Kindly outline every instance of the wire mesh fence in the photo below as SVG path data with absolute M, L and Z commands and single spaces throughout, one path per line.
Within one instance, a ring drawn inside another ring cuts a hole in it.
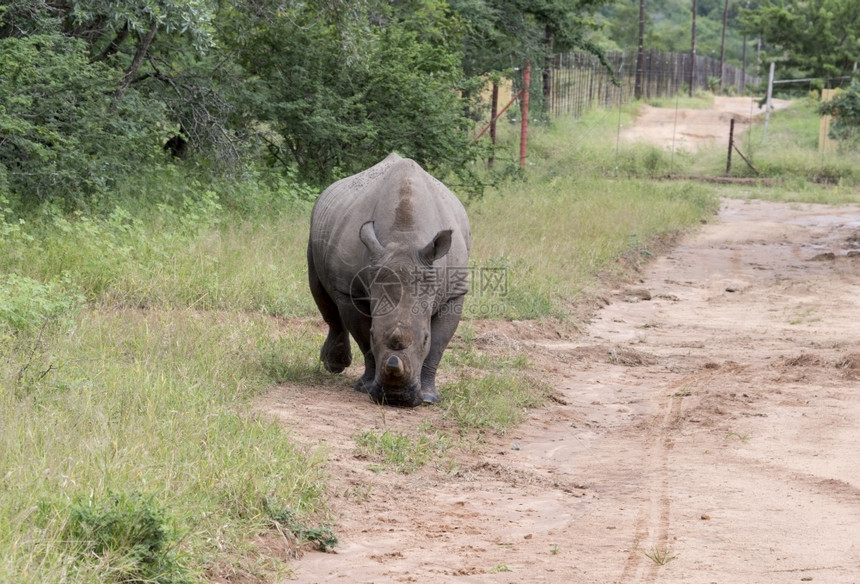
M 555 56 L 548 108 L 553 115 L 571 114 L 577 117 L 591 107 L 614 105 L 633 99 L 636 79 L 637 53 L 632 51 L 606 53 L 606 59 L 614 70 L 618 85 L 614 83 L 611 75 L 596 56 L 582 52 L 572 52 Z M 690 69 L 692 56 L 687 53 L 668 53 L 649 49 L 644 54 L 642 70 L 642 94 L 645 99 L 671 96 L 690 87 Z M 760 84 L 761 79 L 710 57 L 696 56 L 693 71 L 693 90 L 713 89 L 721 85 L 723 92 L 743 94 L 747 87 Z

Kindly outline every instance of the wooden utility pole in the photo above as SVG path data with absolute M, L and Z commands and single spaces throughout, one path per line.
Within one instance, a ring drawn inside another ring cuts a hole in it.
M 638 46 L 634 93 L 635 100 L 639 100 L 643 98 L 643 92 L 642 83 L 644 64 L 644 36 L 645 14 L 645 0 L 639 0 L 639 17 L 638 40 Z
M 692 7 L 692 23 L 691 46 L 691 54 L 689 80 L 689 96 L 694 97 L 694 85 L 696 62 L 696 28 L 697 6 L 697 0 L 693 0 Z
M 521 128 L 520 155 L 519 164 L 521 169 L 525 169 L 526 165 L 527 145 L 527 138 L 529 115 L 529 97 L 530 75 L 530 62 L 526 60 L 523 76 L 523 84 L 521 106 Z
M 729 4 L 729 0 L 725 0 L 723 16 L 720 61 L 720 75 L 719 92 L 722 93 L 724 77 L 725 47 L 725 44 L 728 12 Z
M 488 168 L 492 169 L 494 165 L 494 154 L 496 143 L 496 126 L 498 105 L 499 87 L 497 83 L 493 82 L 492 86 L 491 109 L 490 135 L 491 139 L 492 147 L 488 160 Z

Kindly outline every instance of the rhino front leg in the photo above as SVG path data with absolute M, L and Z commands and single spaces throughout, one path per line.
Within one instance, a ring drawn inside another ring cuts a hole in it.
M 460 296 L 444 303 L 437 314 L 431 318 L 431 347 L 422 367 L 421 380 L 421 392 L 424 403 L 437 403 L 441 400 L 441 396 L 436 387 L 435 379 L 438 366 L 446 348 L 458 327 L 465 297 Z
M 324 320 L 329 328 L 328 334 L 320 353 L 321 360 L 326 370 L 333 373 L 340 373 L 351 364 L 352 358 L 349 340 L 349 335 L 345 326 L 338 306 L 325 289 L 320 281 L 315 268 L 310 246 L 308 252 L 308 269 L 309 283 L 313 298 Z
M 353 385 L 355 390 L 364 393 L 371 393 L 376 378 L 376 362 L 371 348 L 370 337 L 370 330 L 373 320 L 366 314 L 365 310 L 358 310 L 349 297 L 343 296 L 340 303 L 340 312 L 343 316 L 344 325 L 356 342 L 364 357 L 365 367 L 364 375 Z

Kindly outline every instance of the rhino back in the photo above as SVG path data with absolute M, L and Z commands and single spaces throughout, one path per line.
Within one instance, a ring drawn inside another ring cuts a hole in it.
M 347 293 L 353 276 L 369 263 L 369 253 L 359 239 L 359 230 L 365 222 L 372 220 L 379 240 L 383 246 L 398 238 L 413 241 L 417 249 L 428 243 L 441 230 L 452 229 L 452 245 L 450 251 L 439 263 L 444 266 L 465 266 L 468 262 L 470 243 L 470 229 L 465 210 L 454 194 L 412 160 L 392 154 L 380 163 L 362 172 L 334 183 L 320 195 L 311 214 L 310 247 L 318 276 L 330 293 L 338 292 Z

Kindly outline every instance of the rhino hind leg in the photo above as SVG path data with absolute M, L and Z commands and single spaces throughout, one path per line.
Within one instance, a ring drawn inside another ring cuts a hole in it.
M 441 402 L 441 395 L 436 387 L 435 380 L 437 369 L 443 354 L 455 332 L 459 323 L 464 300 L 462 295 L 445 303 L 431 321 L 431 347 L 422 367 L 421 382 L 422 402 L 431 404 Z
M 328 334 L 320 353 L 320 358 L 326 370 L 333 373 L 340 373 L 352 363 L 352 357 L 348 333 L 337 305 L 322 285 L 316 273 L 310 249 L 308 250 L 309 282 L 312 295 L 323 318 L 329 327 Z
M 326 370 L 332 373 L 340 373 L 353 362 L 349 343 L 348 335 L 344 333 L 337 333 L 330 327 L 329 332 L 321 350 L 320 358 Z

